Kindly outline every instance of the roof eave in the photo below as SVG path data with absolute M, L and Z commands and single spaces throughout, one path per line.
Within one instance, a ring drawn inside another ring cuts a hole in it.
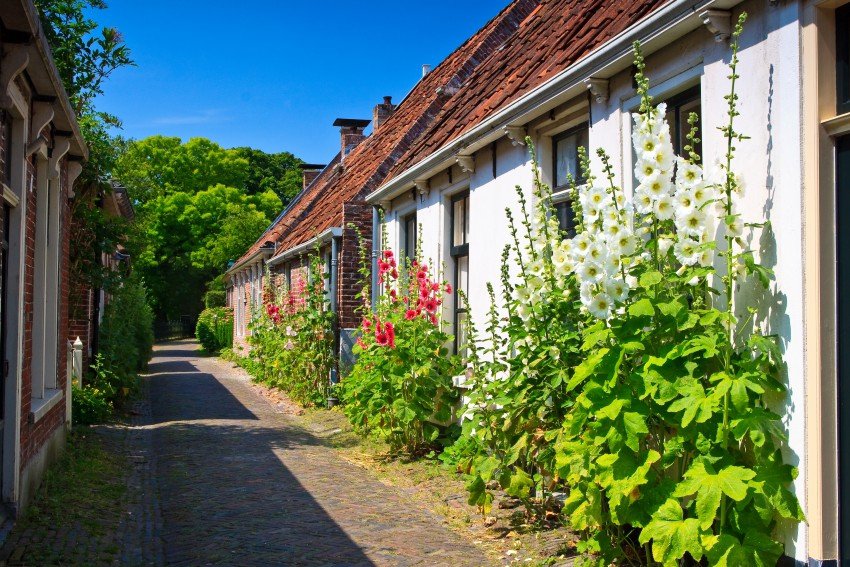
M 453 164 L 460 153 L 471 153 L 504 136 L 505 127 L 524 124 L 585 91 L 584 81 L 589 78 L 608 78 L 629 67 L 633 60 L 633 42 L 640 41 L 646 55 L 669 44 L 672 39 L 682 36 L 703 25 L 699 15 L 707 9 L 728 9 L 740 4 L 742 0 L 675 0 L 609 40 L 588 55 L 562 71 L 545 83 L 527 93 L 414 165 L 400 173 L 366 196 L 366 201 L 371 204 L 386 202 L 415 187 L 415 181 L 427 178 Z
M 270 267 L 290 259 L 301 256 L 308 250 L 318 245 L 320 246 L 328 242 L 333 238 L 338 238 L 342 236 L 342 227 L 332 227 L 327 229 L 313 238 L 305 242 L 288 249 L 272 257 L 267 263 Z

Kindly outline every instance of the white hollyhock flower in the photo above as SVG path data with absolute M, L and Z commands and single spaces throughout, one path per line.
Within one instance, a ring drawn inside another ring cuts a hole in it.
M 667 194 L 663 194 L 655 201 L 653 209 L 655 216 L 660 220 L 668 220 L 674 217 L 673 216 L 675 211 L 672 198 Z
M 682 216 L 686 214 L 692 209 L 696 208 L 696 200 L 693 193 L 690 189 L 681 189 L 676 192 L 675 199 L 677 210 L 677 215 Z
M 612 306 L 612 299 L 605 293 L 599 293 L 594 295 L 588 308 L 591 314 L 600 319 L 607 319 L 610 317 Z
M 663 256 L 667 254 L 670 248 L 673 244 L 673 239 L 666 237 L 659 237 L 658 243 L 659 253 Z
M 622 279 L 616 278 L 611 278 L 605 281 L 604 286 L 605 291 L 615 302 L 623 302 L 628 297 L 629 287 Z
M 573 239 L 572 242 L 573 254 L 575 258 L 580 259 L 584 257 L 591 243 L 590 237 L 586 232 L 582 232 Z
M 683 158 L 679 157 L 677 160 L 677 168 L 676 183 L 683 188 L 693 188 L 702 183 L 702 169 L 697 165 Z
M 683 266 L 691 266 L 697 263 L 699 254 L 697 250 L 697 243 L 694 242 L 687 238 L 681 238 L 674 246 L 674 253 L 676 257 Z
M 697 237 L 697 238 L 705 232 L 706 214 L 702 211 L 697 209 L 693 209 L 683 216 L 678 218 L 677 229 L 684 234 L 691 236 Z
M 740 216 L 734 215 L 733 217 L 725 219 L 725 223 L 727 228 L 727 234 L 734 237 L 740 237 L 743 232 L 743 223 Z
M 579 276 L 584 282 L 595 283 L 600 281 L 604 275 L 604 269 L 600 264 L 590 261 L 585 261 L 579 269 Z
M 616 244 L 620 254 L 624 256 L 629 256 L 634 253 L 636 246 L 636 240 L 634 236 L 626 231 L 622 231 L 617 237 Z
M 654 201 L 665 195 L 670 195 L 672 187 L 669 179 L 660 174 L 658 174 L 645 180 L 642 184 L 646 192 Z
M 652 212 L 653 202 L 652 196 L 641 186 L 639 186 L 634 197 L 635 210 L 640 214 L 648 214 Z

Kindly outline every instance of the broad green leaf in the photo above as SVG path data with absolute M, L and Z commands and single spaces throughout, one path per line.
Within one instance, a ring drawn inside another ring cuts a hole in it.
M 623 420 L 626 432 L 626 445 L 637 453 L 639 450 L 639 446 L 640 436 L 649 433 L 644 416 L 635 412 L 624 412 L 623 416 Z
M 652 515 L 652 519 L 642 530 L 639 537 L 639 542 L 643 545 L 652 540 L 652 553 L 655 560 L 660 562 L 666 567 L 675 567 L 680 559 L 688 552 L 697 561 L 703 557 L 703 549 L 700 539 L 700 525 L 698 520 L 694 518 L 684 518 L 681 506 L 675 499 L 669 499 Z
M 630 315 L 635 317 L 646 316 L 652 316 L 655 314 L 655 310 L 651 301 L 647 298 L 643 298 L 629 306 L 628 311 Z
M 736 501 L 743 500 L 747 493 L 748 483 L 755 475 L 755 471 L 739 466 L 727 466 L 716 472 L 712 465 L 702 460 L 697 460 L 690 467 L 677 487 L 674 495 L 678 497 L 690 496 L 696 494 L 696 510 L 702 529 L 709 529 L 716 518 L 721 498 L 723 494 Z
M 711 565 L 718 567 L 740 567 L 744 566 L 763 567 L 775 567 L 784 547 L 778 542 L 771 539 L 769 535 L 755 529 L 749 529 L 744 537 L 743 542 L 731 534 L 724 534 L 705 538 L 706 554 Z
M 639 279 L 639 283 L 641 287 L 648 288 L 658 284 L 664 279 L 661 273 L 657 271 L 648 271 L 641 275 Z

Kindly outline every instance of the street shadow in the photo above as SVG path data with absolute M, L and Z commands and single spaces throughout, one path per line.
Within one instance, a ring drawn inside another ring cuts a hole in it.
M 319 440 L 302 430 L 179 422 L 156 429 L 153 438 L 158 451 L 157 472 L 165 533 L 165 558 L 167 564 L 218 565 L 325 565 L 366 566 L 375 565 L 274 452 L 284 450 L 309 452 L 308 447 L 320 444 Z M 317 477 L 331 496 L 337 488 L 332 473 L 317 466 L 308 473 Z M 364 533 L 380 526 L 363 524 Z M 392 549 L 392 538 L 383 545 Z M 353 513 L 333 507 L 337 513 Z
M 169 373 L 176 373 L 197 372 L 197 368 L 187 361 L 181 360 L 176 360 L 172 361 L 149 362 L 146 374 L 151 375 Z
M 191 370 L 182 370 L 184 367 L 175 363 L 152 363 L 151 368 L 161 364 L 172 364 L 171 368 L 181 368 L 181 370 L 155 373 L 146 377 L 150 384 L 152 411 L 152 424 L 175 421 L 214 420 L 259 420 L 257 416 L 238 401 L 222 383 L 210 374 L 197 371 L 194 366 L 184 361 L 177 361 L 190 366 Z

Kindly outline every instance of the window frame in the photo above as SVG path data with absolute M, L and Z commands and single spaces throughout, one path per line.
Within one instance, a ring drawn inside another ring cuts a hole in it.
M 700 132 L 702 132 L 703 115 L 702 114 L 701 84 L 696 84 L 665 98 L 661 101 L 667 105 L 668 114 L 672 109 L 676 109 L 675 120 L 674 124 L 670 124 L 671 132 L 671 141 L 674 151 L 678 155 L 682 155 L 683 149 L 686 142 L 681 136 L 683 126 L 687 124 L 687 119 L 681 116 L 681 108 L 693 102 L 699 101 Z M 701 154 L 702 146 L 701 141 L 696 150 L 698 154 Z
M 557 185 L 558 177 L 558 142 L 584 131 L 589 145 L 590 121 L 586 120 L 552 136 L 551 141 L 552 161 L 551 165 L 552 181 L 552 205 L 559 217 L 559 227 L 568 234 L 573 234 L 576 226 L 574 217 L 572 213 L 572 200 L 569 194 L 569 185 Z M 577 171 L 574 179 L 577 186 L 583 186 L 587 181 L 581 176 L 581 172 Z M 560 221 L 560 207 L 567 207 L 566 222 L 562 225 Z M 578 149 L 581 145 L 576 144 L 576 163 L 579 168 Z
M 465 346 L 459 343 L 459 323 L 462 315 L 468 316 L 468 307 L 461 304 L 460 287 L 460 258 L 466 258 L 467 266 L 467 285 L 469 277 L 469 244 L 468 239 L 469 225 L 470 191 L 467 189 L 450 196 L 450 221 L 449 225 L 450 235 L 450 255 L 454 263 L 453 286 L 453 298 L 454 302 L 452 316 L 454 333 L 453 345 L 455 354 Z M 455 204 L 465 199 L 466 203 L 463 209 L 463 226 L 464 242 L 459 244 L 455 242 Z
M 403 216 L 402 217 L 402 252 L 406 258 L 412 261 L 416 259 L 416 254 L 418 235 L 417 211 L 414 209 L 413 211 Z M 413 230 L 411 236 L 410 225 L 411 220 L 413 223 Z M 412 247 L 409 246 L 412 237 Z

